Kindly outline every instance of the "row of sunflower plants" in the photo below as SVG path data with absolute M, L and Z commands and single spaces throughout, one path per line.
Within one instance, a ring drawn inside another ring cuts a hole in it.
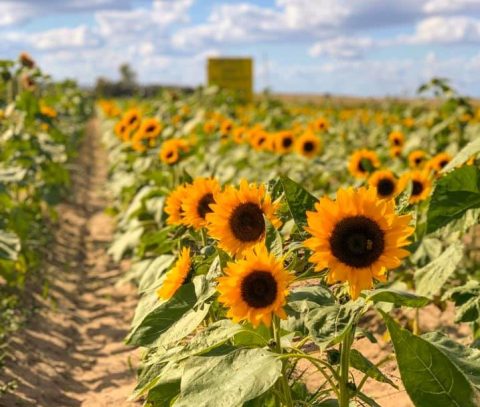
M 0 341 L 3 347 L 7 334 L 17 327 L 30 303 L 22 301 L 24 287 L 30 283 L 42 286 L 45 280 L 39 272 L 51 241 L 51 226 L 56 220 L 55 207 L 69 187 L 68 161 L 74 156 L 87 116 L 91 114 L 90 105 L 75 84 L 70 82 L 53 83 L 48 75 L 44 74 L 28 54 L 21 54 L 17 61 L 5 60 L 0 61 L 0 285 Z M 39 277 L 33 283 L 33 276 Z
M 110 156 L 110 187 L 114 200 L 111 211 L 117 218 L 117 232 L 109 252 L 117 262 L 128 258 L 130 266 L 124 278 L 137 283 L 140 297 L 127 343 L 144 349 L 133 398 L 145 401 L 145 406 L 379 406 L 364 390 L 366 382 L 375 381 L 398 388 L 380 366 L 395 356 L 405 390 L 415 406 L 476 406 L 480 404 L 479 301 L 478 255 L 474 230 L 480 216 L 480 111 L 442 81 L 434 80 L 420 91 L 438 90 L 436 103 L 419 101 L 403 104 L 388 101 L 352 107 L 331 104 L 290 106 L 267 98 L 250 105 L 237 104 L 234 97 L 209 87 L 188 95 L 167 91 L 154 100 L 98 101 L 102 124 L 102 137 Z M 456 305 L 456 322 L 471 324 L 470 336 L 460 344 L 441 331 L 422 332 L 418 310 L 429 305 L 444 310 L 451 301 Z M 393 351 L 382 361 L 373 364 L 355 345 L 362 337 L 377 343 L 379 324 L 387 328 Z M 307 363 L 322 379 L 315 388 L 305 385 L 303 363 Z

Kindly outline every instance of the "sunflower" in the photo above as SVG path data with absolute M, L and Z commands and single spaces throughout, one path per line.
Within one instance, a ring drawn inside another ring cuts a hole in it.
M 216 127 L 216 122 L 212 120 L 205 122 L 203 127 L 203 131 L 207 134 L 209 134 L 213 133 Z
M 246 131 L 245 127 L 236 127 L 232 132 L 233 139 L 235 143 L 240 144 L 244 142 Z
M 233 124 L 232 121 L 228 120 L 224 120 L 220 125 L 220 133 L 222 137 L 228 137 L 233 128 Z
M 189 149 L 189 145 L 187 141 L 182 139 L 170 139 L 163 143 L 159 153 L 159 156 L 162 162 L 171 165 L 176 163 L 180 158 L 180 152 L 187 152 Z
M 399 189 L 403 191 L 410 181 L 412 184 L 412 188 L 411 195 L 409 201 L 411 203 L 417 203 L 422 201 L 428 198 L 431 192 L 432 188 L 432 183 L 429 171 L 427 169 L 422 171 L 418 170 L 415 170 L 405 174 L 401 178 L 399 184 Z
M 293 150 L 294 144 L 294 136 L 292 132 L 288 131 L 284 131 L 277 133 L 273 136 L 274 150 L 279 153 L 284 154 L 289 152 Z
M 167 273 L 164 281 L 161 287 L 157 291 L 157 296 L 162 299 L 167 300 L 171 298 L 187 279 L 191 270 L 192 263 L 191 260 L 190 249 L 185 247 L 184 247 L 180 255 L 173 268 Z
M 35 67 L 35 62 L 31 56 L 26 52 L 21 52 L 19 56 L 19 60 L 22 66 L 31 69 Z
M 381 199 L 388 199 L 392 198 L 396 196 L 398 192 L 398 181 L 393 172 L 389 170 L 381 170 L 379 171 L 375 171 L 370 177 L 368 181 L 370 186 L 376 189 L 377 197 Z
M 397 158 L 401 156 L 402 151 L 402 147 L 401 147 L 394 146 L 389 149 L 389 153 L 392 158 Z
M 281 226 L 281 221 L 276 217 L 275 213 L 279 205 L 277 202 L 272 202 L 270 195 L 267 194 L 263 185 L 250 184 L 245 180 L 241 180 L 239 189 L 229 186 L 216 199 L 216 203 L 211 205 L 212 213 L 207 214 L 207 225 L 210 236 L 219 241 L 218 246 L 228 252 L 234 255 L 240 254 L 247 249 L 264 240 L 266 228 L 265 217 L 276 227 Z
M 167 225 L 179 225 L 184 224 L 184 212 L 182 208 L 182 204 L 187 196 L 188 192 L 188 188 L 184 185 L 179 185 L 170 193 L 166 199 L 165 203 L 165 207 L 164 211 L 169 215 L 166 221 Z
M 55 109 L 47 105 L 41 104 L 40 105 L 40 112 L 42 115 L 53 119 L 53 118 L 57 117 L 57 113 Z
M 115 135 L 121 140 L 123 140 L 126 138 L 126 134 L 125 133 L 127 132 L 128 128 L 127 124 L 122 120 L 120 120 L 115 124 L 114 131 Z
M 123 119 L 124 121 L 127 125 L 130 131 L 136 130 L 140 126 L 141 120 L 141 114 L 139 110 L 135 108 L 129 110 L 124 114 Z
M 449 163 L 452 159 L 451 155 L 445 152 L 435 155 L 429 162 L 429 167 L 438 173 L 439 172 Z
M 399 131 L 392 131 L 389 135 L 389 140 L 391 144 L 391 146 L 396 147 L 402 147 L 404 144 L 405 138 L 403 133 Z
M 154 139 L 160 134 L 162 130 L 162 126 L 160 122 L 155 118 L 148 118 L 144 120 L 141 123 L 139 130 L 142 134 L 144 138 L 150 139 Z
M 329 125 L 328 121 L 324 118 L 319 118 L 313 122 L 313 129 L 320 132 L 324 131 L 328 129 Z
M 184 220 L 186 225 L 199 229 L 202 227 L 206 226 L 206 215 L 212 212 L 212 207 L 215 202 L 217 197 L 221 191 L 221 188 L 217 180 L 212 178 L 196 178 L 192 184 L 188 186 L 188 190 L 182 205 L 182 208 L 184 212 Z
M 369 173 L 373 171 L 380 166 L 380 162 L 376 153 L 373 151 L 365 149 L 361 149 L 353 153 L 350 159 L 349 166 L 348 166 L 350 173 L 354 176 L 358 178 L 363 178 L 368 177 Z
M 253 148 L 258 151 L 264 150 L 268 149 L 270 140 L 269 138 L 269 134 L 265 131 L 260 129 L 256 129 L 251 133 L 250 138 L 250 143 Z
M 255 327 L 262 323 L 270 327 L 273 314 L 286 320 L 286 314 L 283 308 L 288 294 L 288 287 L 294 277 L 284 268 L 282 259 L 278 259 L 267 251 L 264 245 L 258 245 L 245 252 L 245 257 L 235 262 L 229 262 L 225 270 L 225 276 L 218 278 L 219 302 L 225 305 L 228 309 L 227 316 L 235 322 L 248 321 Z
M 407 256 L 409 252 L 401 247 L 409 244 L 408 237 L 413 233 L 414 229 L 408 225 L 411 219 L 410 215 L 399 216 L 395 214 L 395 205 L 393 200 L 377 199 L 375 188 L 368 188 L 363 187 L 357 190 L 351 188 L 338 190 L 336 201 L 332 201 L 327 197 L 323 197 L 315 206 L 316 212 L 307 212 L 308 227 L 305 229 L 313 236 L 304 242 L 305 246 L 313 251 L 310 261 L 315 264 L 315 270 L 320 271 L 328 267 L 327 282 L 331 284 L 340 281 L 348 281 L 350 295 L 353 299 L 357 298 L 362 290 L 372 288 L 373 280 L 386 281 L 386 269 L 397 268 L 401 263 L 401 259 Z
M 417 169 L 422 167 L 426 160 L 426 153 L 422 150 L 414 150 L 408 155 L 408 159 L 409 165 L 412 169 Z
M 321 139 L 311 132 L 307 131 L 300 136 L 296 141 L 294 147 L 296 152 L 301 155 L 307 158 L 312 158 L 317 155 L 320 151 L 322 146 Z

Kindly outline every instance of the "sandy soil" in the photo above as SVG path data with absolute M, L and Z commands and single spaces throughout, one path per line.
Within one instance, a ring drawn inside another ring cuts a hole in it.
M 0 399 L 0 407 L 24 406 L 51 407 L 76 406 L 94 407 L 135 405 L 126 401 L 135 384 L 135 364 L 138 359 L 134 351 L 123 344 L 137 300 L 135 287 L 127 285 L 119 286 L 115 283 L 122 271 L 110 262 L 106 249 L 113 233 L 112 219 L 103 213 L 109 199 L 104 194 L 107 174 L 107 162 L 106 155 L 98 140 L 96 122 L 92 121 L 74 170 L 72 194 L 67 202 L 58 208 L 60 218 L 56 233 L 56 243 L 46 252 L 46 265 L 50 281 L 49 294 L 46 300 L 34 292 L 33 302 L 39 309 L 27 324 L 11 341 L 6 367 L 0 379 L 0 384 L 15 381 L 17 386 L 16 390 Z

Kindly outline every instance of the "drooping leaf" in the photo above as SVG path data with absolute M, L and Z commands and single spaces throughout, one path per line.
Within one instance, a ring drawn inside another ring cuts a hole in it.
M 439 293 L 446 282 L 456 269 L 463 256 L 464 245 L 460 242 L 456 242 L 451 245 L 438 257 L 424 267 L 415 271 L 414 278 L 416 285 L 416 292 L 420 295 L 430 298 Z
M 480 282 L 474 280 L 470 280 L 464 285 L 450 289 L 444 295 L 442 300 L 451 299 L 455 302 L 456 308 L 456 315 L 455 322 L 473 322 L 480 321 Z
M 397 290 L 389 288 L 383 288 L 370 291 L 367 294 L 366 301 L 372 301 L 375 303 L 382 302 L 391 303 L 400 306 L 405 306 L 419 308 L 424 306 L 429 303 L 429 299 L 425 297 L 416 295 L 416 294 L 410 292 Z
M 398 387 L 386 376 L 383 373 L 380 369 L 371 362 L 362 354 L 356 349 L 352 349 L 350 355 L 350 363 L 352 367 L 364 373 L 368 376 L 380 382 L 386 383 L 396 388 Z
M 193 406 L 200 407 L 241 407 L 244 403 L 261 395 L 273 386 L 282 373 L 282 363 L 274 354 L 262 349 L 241 349 L 226 355 L 206 357 L 199 356 L 188 359 L 183 372 L 181 383 L 181 394 L 175 403 L 175 407 L 189 407 Z
M 462 150 L 458 152 L 448 164 L 442 169 L 442 173 L 445 173 L 463 164 L 468 161 L 470 157 L 480 152 L 480 138 L 476 138 L 476 139 L 468 143 Z
M 326 348 L 340 342 L 349 328 L 356 322 L 359 316 L 359 311 L 363 308 L 364 304 L 360 300 L 342 305 L 337 304 L 316 308 L 308 312 L 305 316 L 305 326 L 316 344 L 322 349 Z

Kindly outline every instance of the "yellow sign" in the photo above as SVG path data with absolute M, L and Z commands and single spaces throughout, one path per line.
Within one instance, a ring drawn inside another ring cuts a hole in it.
M 247 101 L 251 101 L 253 98 L 253 62 L 251 58 L 208 58 L 208 85 L 210 86 L 215 85 L 221 88 L 237 92 L 241 97 Z

